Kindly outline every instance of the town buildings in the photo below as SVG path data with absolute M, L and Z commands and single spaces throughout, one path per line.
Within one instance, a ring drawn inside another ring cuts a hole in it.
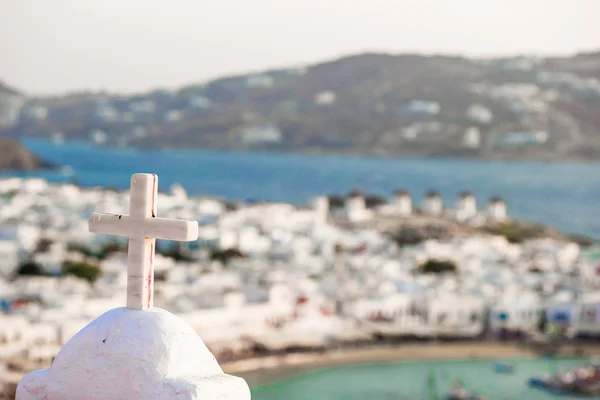
M 199 240 L 183 247 L 159 240 L 155 262 L 155 305 L 175 313 L 196 330 L 220 361 L 251 356 L 257 348 L 275 352 L 294 347 L 326 348 L 332 345 L 372 340 L 376 337 L 479 338 L 488 333 L 541 331 L 544 322 L 567 324 L 572 335 L 592 336 L 600 334 L 600 282 L 597 278 L 597 261 L 575 243 L 554 239 L 532 239 L 514 243 L 476 228 L 488 220 L 494 224 L 510 222 L 505 202 L 495 198 L 489 209 L 478 210 L 474 194 L 463 192 L 454 208 L 444 209 L 438 192 L 427 195 L 423 210 L 413 209 L 411 195 L 399 190 L 387 204 L 369 208 L 363 193 L 356 191 L 349 195 L 340 214 L 331 214 L 328 198 L 318 198 L 309 209 L 281 203 L 238 204 L 235 208 L 211 198 L 190 196 L 177 184 L 167 193 L 158 193 L 159 216 L 200 221 Z M 0 179 L 0 359 L 7 363 L 19 359 L 46 365 L 77 331 L 103 312 L 124 305 L 127 286 L 127 256 L 123 241 L 114 237 L 89 233 L 87 219 L 92 211 L 128 214 L 129 193 L 50 184 L 40 179 Z M 402 223 L 414 219 L 449 221 L 474 229 L 469 233 L 401 245 L 377 227 L 379 223 L 396 219 Z

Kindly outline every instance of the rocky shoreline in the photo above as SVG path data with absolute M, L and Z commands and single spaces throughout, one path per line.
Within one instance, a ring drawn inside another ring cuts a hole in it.
M 17 171 L 35 171 L 45 169 L 53 169 L 57 168 L 57 165 L 41 159 L 15 139 L 5 138 L 0 138 L 0 172 Z

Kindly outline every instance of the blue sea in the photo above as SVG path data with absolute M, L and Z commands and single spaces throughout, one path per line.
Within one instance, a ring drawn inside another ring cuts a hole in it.
M 510 214 L 519 218 L 551 224 L 568 233 L 584 233 L 600 239 L 600 220 L 597 209 L 600 198 L 600 164 L 576 164 L 504 161 L 387 158 L 269 153 L 241 153 L 199 150 L 144 150 L 97 147 L 87 142 L 71 142 L 55 144 L 48 140 L 25 140 L 24 144 L 41 157 L 72 168 L 73 176 L 66 176 L 56 172 L 44 172 L 29 174 L 8 174 L 12 176 L 40 176 L 54 182 L 75 179 L 82 186 L 104 186 L 124 189 L 128 187 L 130 175 L 137 172 L 158 173 L 160 189 L 166 191 L 175 182 L 181 183 L 191 195 L 206 194 L 231 200 L 278 201 L 306 204 L 314 196 L 324 194 L 344 194 L 356 187 L 370 193 L 389 197 L 394 189 L 403 188 L 410 191 L 416 201 L 420 201 L 427 190 L 434 189 L 441 193 L 445 200 L 453 204 L 459 191 L 465 189 L 472 191 L 482 206 L 492 195 L 499 195 L 507 201 Z

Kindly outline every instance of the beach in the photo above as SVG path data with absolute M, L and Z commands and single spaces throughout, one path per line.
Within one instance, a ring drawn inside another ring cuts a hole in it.
M 401 344 L 390 346 L 374 346 L 362 348 L 331 350 L 324 352 L 296 353 L 283 355 L 260 357 L 224 363 L 220 363 L 225 372 L 244 377 L 252 387 L 278 382 L 302 374 L 334 367 L 339 367 L 408 362 L 426 362 L 447 361 L 537 358 L 541 357 L 534 349 L 521 344 L 509 343 L 484 343 L 480 342 L 442 343 L 433 343 L 425 342 Z M 585 358 L 600 356 L 600 344 L 585 343 L 578 348 L 574 345 L 563 346 L 557 357 L 572 357 L 576 350 L 582 350 L 577 356 Z

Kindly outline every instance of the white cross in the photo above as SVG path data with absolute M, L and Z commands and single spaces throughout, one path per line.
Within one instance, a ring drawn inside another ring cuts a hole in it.
M 124 215 L 101 213 L 93 213 L 89 219 L 89 232 L 120 236 L 129 237 L 128 254 L 127 307 L 133 309 L 143 310 L 153 307 L 154 270 L 153 265 L 155 250 L 155 240 L 160 239 L 180 241 L 193 241 L 198 239 L 198 222 L 172 219 L 157 218 L 157 175 L 151 174 L 134 174 L 131 179 L 130 200 L 130 216 Z

